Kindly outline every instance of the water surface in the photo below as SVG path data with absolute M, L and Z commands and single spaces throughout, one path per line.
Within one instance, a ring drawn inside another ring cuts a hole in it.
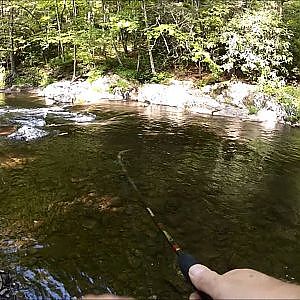
M 123 173 L 117 158 L 119 152 L 128 149 L 123 158 L 125 166 L 147 202 L 181 245 L 203 263 L 220 272 L 224 272 L 234 268 L 253 268 L 277 277 L 300 283 L 300 130 L 284 126 L 266 129 L 259 124 L 223 118 L 213 118 L 179 113 L 164 109 L 105 104 L 97 106 L 70 108 L 66 110 L 96 114 L 96 120 L 84 124 L 46 120 L 45 129 L 51 123 L 60 134 L 52 135 L 31 142 L 15 141 L 1 137 L 0 144 L 0 268 L 11 271 L 18 285 L 19 293 L 29 299 L 41 297 L 68 298 L 88 293 L 114 292 L 120 295 L 129 295 L 143 299 L 184 299 L 191 291 L 178 271 L 175 258 L 168 245 L 138 202 L 135 194 Z M 47 107 L 40 99 L 23 97 L 6 99 L 2 104 L 6 109 Z

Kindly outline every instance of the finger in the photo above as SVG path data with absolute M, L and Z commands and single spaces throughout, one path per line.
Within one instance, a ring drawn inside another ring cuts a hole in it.
M 189 300 L 201 300 L 201 299 L 200 295 L 196 292 L 195 292 L 190 295 Z
M 218 286 L 217 281 L 219 280 L 220 276 L 220 275 L 215 272 L 211 270 L 205 266 L 198 264 L 196 264 L 190 268 L 189 273 L 190 278 L 194 286 L 200 291 L 202 291 L 206 293 L 214 298 L 214 295 L 216 295 Z

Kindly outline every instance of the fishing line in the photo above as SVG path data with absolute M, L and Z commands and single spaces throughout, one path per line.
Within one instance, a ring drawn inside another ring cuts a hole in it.
M 189 277 L 189 269 L 194 265 L 199 263 L 193 256 L 183 251 L 182 249 L 168 231 L 167 231 L 162 223 L 158 221 L 154 213 L 142 196 L 141 192 L 140 192 L 132 178 L 130 176 L 122 160 L 122 155 L 131 150 L 123 150 L 118 153 L 118 161 L 126 178 L 136 193 L 138 199 L 140 203 L 147 213 L 151 218 L 153 222 L 158 229 L 164 236 L 171 247 L 173 251 L 177 256 L 178 264 L 181 271 L 184 276 L 189 283 L 196 289 L 193 285 Z M 201 294 L 201 299 L 204 300 L 211 299 L 211 297 L 203 292 L 201 291 L 197 291 Z

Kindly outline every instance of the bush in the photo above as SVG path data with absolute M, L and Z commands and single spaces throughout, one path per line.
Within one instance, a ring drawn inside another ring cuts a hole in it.
M 25 70 L 17 75 L 17 76 L 13 78 L 13 85 L 15 85 L 19 87 L 27 87 L 38 86 L 40 81 L 40 77 L 39 75 L 38 68 L 33 67 L 31 68 L 27 68 L 25 72 Z
M 288 67 L 292 60 L 292 56 L 290 52 L 290 42 L 291 34 L 282 23 L 279 15 L 277 11 L 261 9 L 257 11 L 246 10 L 241 15 L 231 19 L 222 35 L 226 53 L 221 58 L 223 62 L 222 68 L 230 74 L 240 73 L 252 80 L 266 81 L 269 80 L 276 80 L 282 76 L 287 76 L 289 72 Z
M 296 67 L 293 71 L 298 78 L 300 78 L 299 69 L 300 71 L 300 1 L 298 0 L 290 0 L 285 3 L 283 13 L 284 22 L 292 33 L 293 33 L 292 40 L 291 39 L 292 45 L 291 50 L 293 54 L 294 58 L 294 64 Z
M 87 81 L 90 83 L 94 82 L 96 80 L 100 77 L 102 77 L 105 73 L 105 71 L 103 67 L 98 66 L 98 67 L 93 69 L 89 71 L 87 75 L 88 77 Z
M 169 80 L 173 77 L 171 73 L 167 72 L 159 72 L 155 74 L 154 74 L 150 80 L 150 82 L 155 83 L 160 83 L 167 84 Z
M 132 69 L 128 69 L 124 67 L 119 67 L 114 70 L 114 73 L 127 80 L 134 80 L 138 79 L 138 72 L 136 70 Z
M 270 95 L 276 97 L 277 101 L 282 104 L 286 112 L 286 121 L 289 121 L 293 123 L 298 122 L 300 119 L 300 86 L 291 86 L 291 85 L 279 87 L 270 83 L 269 84 L 264 86 L 263 90 L 265 93 Z
M 40 67 L 27 67 L 26 72 L 25 69 L 21 72 L 14 78 L 13 79 L 13 84 L 20 87 L 28 87 L 45 86 L 54 82 L 53 71 L 50 67 L 46 65 L 46 66 L 42 68 Z
M 39 80 L 39 86 L 41 86 L 43 87 L 48 85 L 54 82 L 55 81 L 52 75 L 52 70 L 50 68 L 46 67 L 38 70 Z
M 248 105 L 248 110 L 250 115 L 255 114 L 260 110 L 256 107 L 257 106 L 251 105 L 249 107 Z

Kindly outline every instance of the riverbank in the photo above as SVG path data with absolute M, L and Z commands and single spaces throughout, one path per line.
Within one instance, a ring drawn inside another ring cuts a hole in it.
M 160 105 L 173 107 L 178 109 L 206 115 L 231 117 L 246 120 L 271 123 L 287 123 L 293 126 L 300 126 L 297 117 L 297 107 L 293 107 L 291 103 L 280 103 L 276 97 L 270 93 L 266 93 L 259 85 L 251 84 L 240 81 L 227 81 L 199 87 L 198 88 L 192 80 L 170 80 L 163 84 L 153 83 L 139 84 L 135 82 L 130 82 L 116 75 L 106 75 L 91 82 L 87 80 L 78 81 L 74 82 L 66 80 L 53 83 L 37 93 L 44 97 L 48 103 L 79 105 L 97 104 L 107 100 L 112 101 L 132 101 L 140 103 L 144 105 Z
M 297 106 L 297 101 L 300 103 L 299 95 L 293 91 L 285 92 L 285 89 L 264 89 L 260 85 L 248 83 L 238 80 L 225 81 L 198 87 L 196 82 L 190 79 L 184 80 L 169 79 L 163 83 L 146 83 L 142 84 L 136 81 L 129 81 L 115 74 L 111 74 L 98 77 L 97 79 L 91 80 L 89 78 L 85 80 L 81 79 L 76 81 L 67 80 L 63 80 L 50 84 L 43 88 L 33 88 L 29 86 L 20 87 L 16 86 L 0 90 L 3 93 L 13 94 L 23 92 L 34 94 L 45 98 L 46 103 L 50 104 L 67 105 L 87 105 L 96 104 L 108 101 L 118 101 L 135 102 L 144 106 L 165 106 L 172 107 L 180 111 L 185 111 L 213 116 L 221 116 L 266 123 L 270 124 L 283 123 L 296 127 L 300 126 L 300 120 L 299 106 Z

